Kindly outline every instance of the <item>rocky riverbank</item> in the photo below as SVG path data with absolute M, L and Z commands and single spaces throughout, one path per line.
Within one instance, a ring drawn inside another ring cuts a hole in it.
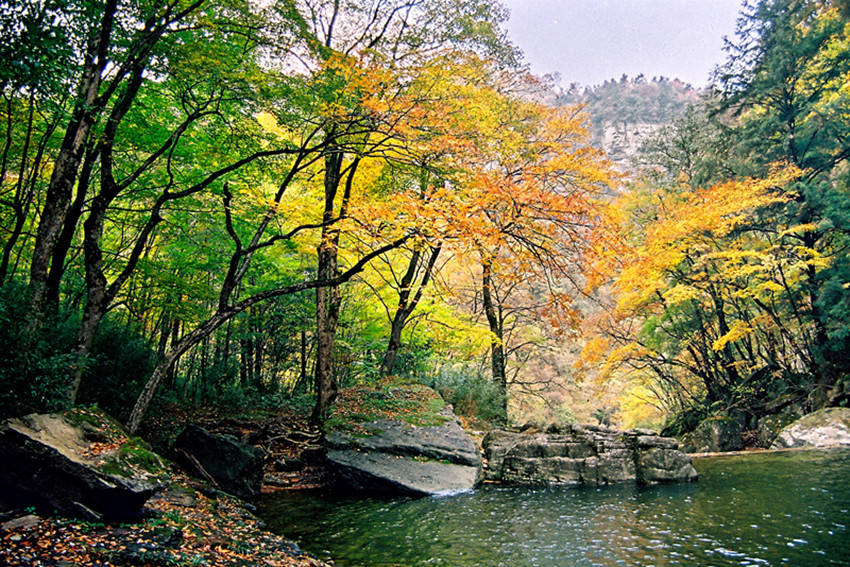
M 142 520 L 134 523 L 104 523 L 36 513 L 31 510 L 18 510 L 5 513 L 0 528 L 0 564 L 14 566 L 118 566 L 133 565 L 166 566 L 201 565 L 222 567 L 259 565 L 283 567 L 318 567 L 327 565 L 304 553 L 291 541 L 263 530 L 262 524 L 244 502 L 223 493 L 211 492 L 206 487 L 178 473 L 172 473 L 171 486 L 148 501 L 144 506 Z
M 191 478 L 145 447 L 142 441 L 128 438 L 113 421 L 99 412 L 79 409 L 67 414 L 33 417 L 4 423 L 2 434 L 4 466 L 2 498 L 0 508 L 0 565 L 141 565 L 162 566 L 185 565 L 232 566 L 264 565 L 288 567 L 321 566 L 325 564 L 302 552 L 293 542 L 264 531 L 251 505 L 216 488 L 210 482 Z M 125 494 L 129 486 L 138 499 L 123 498 L 119 510 L 115 494 Z M 26 459 L 45 459 L 25 469 Z M 64 513 L 51 513 L 52 508 L 62 509 Z

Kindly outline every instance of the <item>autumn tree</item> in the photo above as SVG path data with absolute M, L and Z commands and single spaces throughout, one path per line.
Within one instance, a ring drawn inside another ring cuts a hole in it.
M 764 169 L 772 161 L 787 161 L 804 171 L 798 183 L 788 188 L 789 204 L 777 217 L 777 222 L 805 227 L 784 237 L 782 243 L 790 255 L 800 247 L 812 251 L 830 263 L 826 270 L 818 263 L 810 264 L 800 282 L 802 293 L 794 298 L 795 309 L 814 324 L 811 370 L 816 377 L 816 398 L 835 401 L 841 390 L 835 388 L 847 371 L 842 352 L 846 349 L 845 309 L 848 300 L 841 284 L 846 280 L 846 218 L 840 211 L 846 209 L 846 178 L 841 171 L 848 158 L 847 141 L 848 129 L 846 84 L 850 73 L 850 39 L 846 23 L 850 14 L 843 2 L 766 0 L 744 6 L 736 39 L 728 43 L 729 60 L 716 74 L 726 108 L 736 109 L 740 116 L 739 136 L 741 150 L 754 166 Z
M 506 15 L 500 6 L 482 2 L 381 0 L 369 6 L 318 0 L 298 4 L 315 47 L 312 54 L 315 62 L 335 69 L 348 87 L 332 111 L 323 133 L 330 141 L 324 155 L 324 172 L 323 218 L 348 216 L 355 177 L 361 160 L 376 152 L 396 159 L 385 152 L 388 139 L 399 138 L 398 123 L 409 112 L 416 97 L 408 91 L 413 86 L 407 79 L 432 56 L 450 47 L 477 50 L 499 57 L 502 62 L 510 62 L 515 55 L 498 26 Z M 338 389 L 334 375 L 333 351 L 340 306 L 339 291 L 333 287 L 322 287 L 317 290 L 317 341 L 315 387 L 317 399 L 313 420 L 323 422 Z M 318 251 L 318 274 L 328 280 L 336 273 L 340 243 L 340 231 L 337 227 L 325 226 Z M 368 94 L 373 106 L 364 106 L 359 103 Z M 400 106 L 393 108 L 394 99 Z
M 620 225 L 624 246 L 607 271 L 614 279 L 614 306 L 599 316 L 605 339 L 589 343 L 585 355 L 607 350 L 606 374 L 633 377 L 640 390 L 651 391 L 660 406 L 680 416 L 673 429 L 688 429 L 713 412 L 735 411 L 744 414 L 744 426 L 793 403 L 810 410 L 842 400 L 846 369 L 838 353 L 845 341 L 843 308 L 831 309 L 846 302 L 838 288 L 845 263 L 846 222 L 834 212 L 843 207 L 846 118 L 838 109 L 846 99 L 842 89 L 848 75 L 846 10 L 830 2 L 790 2 L 779 0 L 745 4 L 736 39 L 728 42 L 729 61 L 716 71 L 717 91 L 699 107 L 692 110 L 645 145 L 640 161 L 642 170 L 629 195 L 617 202 L 628 213 Z

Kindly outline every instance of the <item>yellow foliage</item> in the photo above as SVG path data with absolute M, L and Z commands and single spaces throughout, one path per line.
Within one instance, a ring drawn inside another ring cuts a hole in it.
M 624 428 L 633 428 L 640 427 L 657 429 L 664 423 L 665 414 L 659 409 L 663 403 L 647 385 L 641 380 L 632 379 L 623 390 L 620 396 L 620 417 Z
M 729 343 L 734 342 L 743 338 L 752 333 L 753 329 L 746 323 L 741 321 L 735 321 L 728 332 L 714 341 L 711 348 L 715 351 L 720 351 Z
M 656 221 L 645 228 L 644 241 L 628 250 L 628 256 L 621 258 L 622 271 L 614 284 L 619 296 L 618 309 L 630 310 L 646 302 L 665 288 L 668 273 L 685 261 L 694 262 L 713 253 L 713 242 L 728 235 L 748 220 L 751 213 L 756 209 L 784 201 L 786 197 L 773 189 L 786 185 L 800 174 L 796 168 L 788 167 L 783 169 L 777 169 L 765 179 L 749 179 L 741 181 L 728 181 L 712 187 L 688 193 L 683 191 L 679 200 L 665 204 Z

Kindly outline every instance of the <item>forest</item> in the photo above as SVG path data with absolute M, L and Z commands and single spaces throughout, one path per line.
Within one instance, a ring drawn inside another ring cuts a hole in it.
M 463 415 L 498 424 L 582 418 L 684 433 L 712 414 L 740 415 L 748 425 L 793 406 L 807 411 L 849 403 L 850 341 L 850 6 L 829 0 L 768 0 L 746 5 L 710 89 L 698 93 L 663 78 L 612 81 L 593 89 L 564 91 L 532 74 L 502 28 L 508 11 L 490 0 L 279 0 L 274 2 L 183 0 L 49 0 L 3 4 L 0 50 L 0 285 L 0 417 L 97 404 L 136 433 L 150 415 L 175 406 L 220 408 L 224 412 L 256 407 L 295 407 L 320 424 L 330 419 L 340 390 L 392 380 L 431 385 Z M 595 146 L 592 119 L 662 121 L 625 168 Z

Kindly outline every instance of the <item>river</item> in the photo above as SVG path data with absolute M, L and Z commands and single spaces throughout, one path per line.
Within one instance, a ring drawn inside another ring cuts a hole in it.
M 265 499 L 259 510 L 269 528 L 297 541 L 306 551 L 344 567 L 372 567 L 441 565 L 455 567 L 669 566 L 674 565 L 799 566 L 850 565 L 850 450 L 769 453 L 696 459 L 700 480 L 694 484 L 646 487 L 616 486 L 597 489 L 536 489 L 487 486 L 470 493 L 444 498 L 369 498 L 313 493 L 278 494 Z

